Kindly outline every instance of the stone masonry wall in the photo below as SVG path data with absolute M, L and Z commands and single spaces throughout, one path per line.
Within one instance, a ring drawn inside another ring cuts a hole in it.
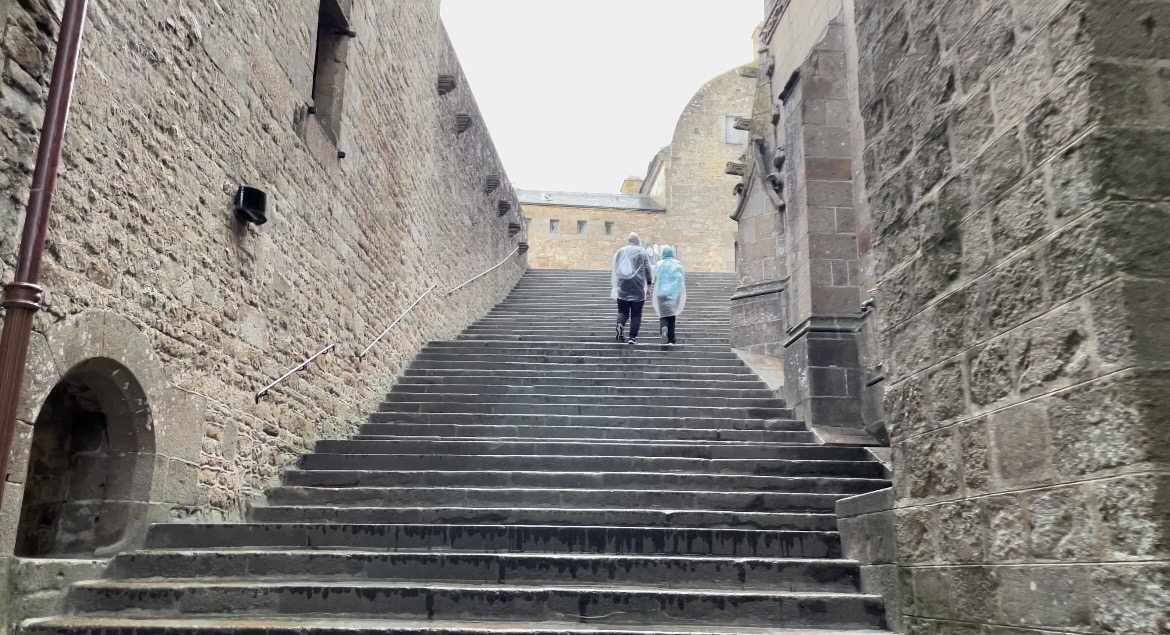
M 861 92 L 867 142 L 865 171 L 873 221 L 873 274 L 878 282 L 877 331 L 886 368 L 885 414 L 894 446 L 895 516 L 908 633 L 1170 633 L 1170 442 L 1167 256 L 1170 240 L 1170 71 L 1170 2 L 1149 0 L 857 0 Z
M 630 232 L 637 232 L 645 244 L 661 242 L 658 238 L 668 217 L 662 212 L 620 210 L 614 209 L 524 204 L 521 212 L 528 220 L 528 234 L 530 246 L 528 261 L 532 268 L 554 269 L 608 270 L 612 268 L 614 253 L 626 244 Z M 559 220 L 559 232 L 550 233 L 550 220 Z M 578 234 L 578 221 L 586 221 L 585 233 Z M 613 223 L 612 236 L 605 233 L 607 222 Z
M 318 1 L 208 3 L 191 0 L 92 1 L 42 279 L 47 294 L 37 334 L 79 315 L 102 312 L 122 317 L 148 337 L 170 387 L 182 394 L 197 464 L 174 463 L 184 477 L 174 481 L 170 519 L 235 519 L 317 439 L 347 435 L 378 402 L 391 380 L 428 340 L 449 338 L 502 298 L 525 267 L 521 257 L 449 299 L 444 291 L 500 262 L 524 236 L 509 238 L 507 227 L 519 214 L 497 217 L 496 201 L 515 198 L 507 179 L 492 195 L 484 195 L 484 177 L 503 172 L 440 21 L 437 0 L 387 3 L 354 2 L 340 145 L 331 144 L 305 108 L 310 101 Z M 5 280 L 9 280 L 34 154 L 61 4 L 57 0 L 0 0 L 0 252 Z M 269 223 L 242 227 L 233 217 L 231 197 L 242 182 L 269 193 Z M 254 392 L 312 353 L 334 341 L 339 349 L 256 404 Z M 440 287 L 362 362 L 354 356 L 432 283 Z M 439 73 L 458 75 L 459 89 L 443 97 L 435 89 Z M 471 113 L 475 125 L 462 135 L 456 133 L 456 112 Z M 6 501 L 3 524 L 14 527 L 18 501 Z

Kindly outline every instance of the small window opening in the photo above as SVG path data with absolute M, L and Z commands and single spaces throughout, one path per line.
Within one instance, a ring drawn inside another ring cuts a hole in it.
M 553 219 L 549 221 L 549 232 L 554 234 L 559 232 L 559 220 Z
M 347 19 L 337 0 L 321 0 L 317 28 L 312 97 L 317 119 L 328 138 L 336 145 L 340 139 L 348 50 L 352 33 Z
M 605 235 L 610 236 L 614 235 L 614 222 L 605 222 Z
M 577 234 L 581 235 L 586 233 L 587 221 L 582 221 L 578 220 L 577 223 Z

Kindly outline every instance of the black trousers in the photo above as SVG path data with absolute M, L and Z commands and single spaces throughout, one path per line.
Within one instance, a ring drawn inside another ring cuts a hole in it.
M 667 342 L 671 344 L 676 343 L 676 333 L 675 335 L 676 320 L 677 316 L 661 317 L 660 320 L 660 331 L 664 329 L 666 330 Z
M 641 324 L 644 305 L 645 301 L 628 301 L 619 299 L 617 302 L 618 307 L 617 324 L 624 327 L 627 321 L 631 322 L 631 327 L 628 336 L 629 339 L 635 339 L 638 335 Z

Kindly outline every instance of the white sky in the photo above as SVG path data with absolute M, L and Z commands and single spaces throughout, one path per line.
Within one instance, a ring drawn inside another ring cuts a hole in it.
M 643 174 L 656 151 L 670 143 L 678 117 L 695 92 L 711 78 L 753 59 L 752 33 L 764 17 L 764 0 L 442 0 L 442 16 L 512 184 L 524 189 L 617 193 L 624 177 Z

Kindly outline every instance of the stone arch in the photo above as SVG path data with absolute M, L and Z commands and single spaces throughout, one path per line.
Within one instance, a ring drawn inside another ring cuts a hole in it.
M 197 502 L 198 472 L 206 406 L 205 399 L 170 386 L 163 364 L 149 337 L 129 320 L 107 311 L 87 311 L 36 329 L 31 340 L 4 500 L 0 512 L 0 558 L 14 553 L 36 427 L 42 411 L 57 390 L 89 393 L 82 405 L 105 417 L 110 450 L 126 454 L 120 468 L 114 474 L 120 480 L 110 489 L 116 501 L 105 509 L 110 523 L 122 523 L 124 530 L 116 537 L 112 531 L 96 544 L 93 555 L 103 557 L 140 544 L 150 524 L 193 513 Z
M 15 550 L 15 555 L 26 557 L 88 557 L 119 549 L 126 540 L 134 514 L 148 509 L 155 473 L 155 442 L 152 412 L 142 384 L 126 366 L 110 358 L 96 357 L 84 360 L 66 372 L 48 394 L 34 422 Z

